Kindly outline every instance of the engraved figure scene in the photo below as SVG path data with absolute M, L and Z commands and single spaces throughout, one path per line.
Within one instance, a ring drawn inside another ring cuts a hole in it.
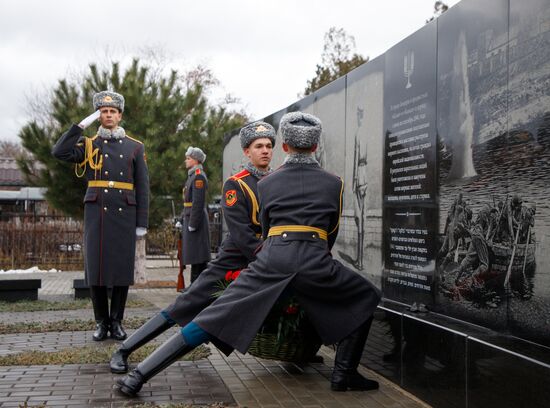
M 457 8 L 452 16 L 442 16 L 438 33 L 438 86 L 437 143 L 439 218 L 436 245 L 436 282 L 435 293 L 438 310 L 444 313 L 498 329 L 504 328 L 521 337 L 548 344 L 548 315 L 550 311 L 550 195 L 550 17 L 547 1 L 531 0 L 527 8 L 519 2 L 497 3 L 490 19 L 481 6 L 471 4 L 480 20 L 474 25 L 469 22 L 474 12 L 471 8 Z
M 443 233 L 439 238 L 441 243 L 437 254 L 440 290 L 443 295 L 455 301 L 465 299 L 480 307 L 498 307 L 505 295 L 510 295 L 525 301 L 533 297 L 533 284 L 536 267 L 536 237 L 534 232 L 536 208 L 536 204 L 527 205 L 519 195 L 497 198 L 491 203 L 485 203 L 474 213 L 469 199 L 465 198 L 462 193 L 458 193 L 447 212 L 447 216 Z

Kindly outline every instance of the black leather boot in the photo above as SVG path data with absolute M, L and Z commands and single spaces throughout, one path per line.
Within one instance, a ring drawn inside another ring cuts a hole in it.
M 191 267 L 191 272 L 190 279 L 191 283 L 195 281 L 206 267 L 207 267 L 207 263 L 202 263 L 198 264 L 192 264 Z
M 188 345 L 180 332 L 178 332 L 165 342 L 126 376 L 116 381 L 118 383 L 120 392 L 128 396 L 135 396 L 141 389 L 143 384 L 167 367 L 180 357 L 192 351 L 195 347 Z
M 108 338 L 108 334 L 110 329 L 109 325 L 102 322 L 96 324 L 96 329 L 93 335 L 93 340 L 96 341 L 102 341 Z
M 340 391 L 353 390 L 362 391 L 378 389 L 380 385 L 376 381 L 368 379 L 359 374 L 357 370 L 372 321 L 372 317 L 350 335 L 345 338 L 338 344 L 331 381 L 331 389 L 334 391 Z
M 90 286 L 90 294 L 91 296 L 96 324 L 96 330 L 93 335 L 93 341 L 103 341 L 108 337 L 108 333 L 110 329 L 110 322 L 108 304 L 108 300 L 107 287 L 103 286 Z
M 168 321 L 159 313 L 146 322 L 127 339 L 122 344 L 120 348 L 111 355 L 110 368 L 112 373 L 126 373 L 128 370 L 128 356 L 134 351 L 159 335 L 175 324 Z
M 128 292 L 128 286 L 114 286 L 112 290 L 111 302 L 110 311 L 111 329 L 110 330 L 111 334 L 111 338 L 118 340 L 122 340 L 126 339 L 127 335 L 122 326 L 122 322 L 124 315 L 125 306 L 127 298 Z

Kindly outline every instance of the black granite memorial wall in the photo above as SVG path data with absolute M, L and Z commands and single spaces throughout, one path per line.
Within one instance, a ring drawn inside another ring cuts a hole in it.
M 318 115 L 324 124 L 323 137 L 316 156 L 322 167 L 343 177 L 345 184 L 344 203 L 339 236 L 332 254 L 382 288 L 385 300 L 378 310 L 362 362 L 436 407 L 548 407 L 550 392 L 550 0 L 464 0 L 381 55 L 311 95 L 264 119 L 276 126 L 283 113 L 300 110 Z M 228 137 L 224 152 L 224 176 L 228 176 L 242 165 L 238 137 Z M 277 168 L 284 156 L 278 148 L 272 164 Z

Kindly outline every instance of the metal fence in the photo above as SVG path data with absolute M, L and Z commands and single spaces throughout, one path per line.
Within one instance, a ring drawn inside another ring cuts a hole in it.
M 0 220 L 0 269 L 24 269 L 34 266 L 38 266 L 42 269 L 83 270 L 83 222 L 69 217 L 12 213 L 2 213 Z M 147 235 L 147 256 L 174 257 L 177 252 L 177 243 L 180 233 L 170 223 L 165 226 L 151 229 Z M 221 207 L 217 204 L 210 204 L 208 209 L 210 225 L 211 251 L 215 253 L 221 243 L 222 235 Z
M 83 266 L 83 258 L 82 243 L 83 239 L 82 222 L 68 217 L 60 216 L 35 215 L 31 214 L 3 213 L 0 222 L 0 269 L 23 269 L 38 265 L 43 269 L 57 268 L 62 269 L 81 270 Z

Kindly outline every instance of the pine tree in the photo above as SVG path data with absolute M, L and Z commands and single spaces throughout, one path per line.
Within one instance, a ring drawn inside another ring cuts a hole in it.
M 346 74 L 355 68 L 368 61 L 368 57 L 365 58 L 359 54 L 355 53 L 355 40 L 353 36 L 347 34 L 343 28 L 338 29 L 332 26 L 327 33 L 325 33 L 322 57 L 322 63 L 316 65 L 316 73 L 315 77 L 307 81 L 307 86 L 304 92 L 304 96 L 310 94 L 338 78 Z
M 184 163 L 186 149 L 191 145 L 201 147 L 207 154 L 205 170 L 209 178 L 209 193 L 211 197 L 219 193 L 221 186 L 223 139 L 224 133 L 245 123 L 247 118 L 241 113 L 230 111 L 223 105 L 214 106 L 208 102 L 206 89 L 215 82 L 210 72 L 200 67 L 184 76 L 173 69 L 167 76 L 134 58 L 131 65 L 122 72 L 118 63 L 113 63 L 108 69 L 100 70 L 97 65 L 91 64 L 83 79 L 70 81 L 65 78 L 59 81 L 46 105 L 45 120 L 33 120 L 26 124 L 19 133 L 23 147 L 32 154 L 32 158 L 22 156 L 17 162 L 31 185 L 47 188 L 46 199 L 52 206 L 68 215 L 79 218 L 83 215 L 82 199 L 87 185 L 75 176 L 73 165 L 59 161 L 51 155 L 51 149 L 63 132 L 93 111 L 92 97 L 95 92 L 108 89 L 121 93 L 125 98 L 125 109 L 121 125 L 128 134 L 144 143 L 149 171 L 150 183 L 150 224 L 153 228 L 171 215 L 173 198 L 178 214 L 181 206 L 181 190 L 187 175 Z M 94 125 L 84 131 L 85 136 L 93 136 L 98 129 Z

